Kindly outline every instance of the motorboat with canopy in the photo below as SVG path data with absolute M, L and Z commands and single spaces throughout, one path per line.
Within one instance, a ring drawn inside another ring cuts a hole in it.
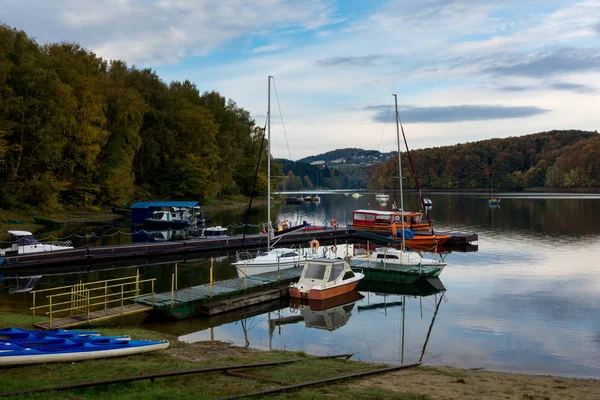
M 343 260 L 332 260 L 321 258 L 306 262 L 301 276 L 298 282 L 290 284 L 289 292 L 291 297 L 313 300 L 322 300 L 348 293 L 355 289 L 360 280 L 364 278 L 364 274 L 359 272 L 352 271 L 349 264 Z

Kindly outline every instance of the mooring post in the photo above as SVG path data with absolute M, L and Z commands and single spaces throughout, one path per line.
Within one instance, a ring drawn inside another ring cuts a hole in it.
M 384 252 L 383 270 L 386 271 L 386 267 L 387 255 L 387 247 L 386 250 Z
M 278 254 L 278 264 L 277 262 L 278 270 L 277 283 L 281 282 L 280 281 L 280 257 Z
M 348 241 L 346 241 L 346 250 L 345 259 L 347 262 L 350 257 L 349 254 L 349 248 Z
M 175 290 L 178 290 L 178 263 L 175 263 Z
M 32 312 L 32 325 L 35 325 L 35 319 L 36 301 L 35 299 L 36 295 L 35 291 L 33 292 L 32 293 L 33 297 Z
M 49 296 L 49 327 L 51 330 L 52 326 L 52 296 Z
M 171 296 L 171 307 L 173 307 L 174 301 L 174 273 L 172 273 L 172 279 Z
M 214 261 L 213 257 L 211 257 L 210 262 L 210 297 L 212 300 L 212 294 L 213 276 L 213 271 Z
M 370 257 L 370 243 L 371 242 L 367 241 L 367 256 Z

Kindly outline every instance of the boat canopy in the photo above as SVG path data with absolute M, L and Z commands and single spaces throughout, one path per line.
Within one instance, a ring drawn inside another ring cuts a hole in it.
M 339 280 L 340 276 L 344 280 L 353 277 L 354 275 L 353 271 L 348 270 L 344 274 L 345 264 L 343 260 L 334 260 L 320 259 L 318 260 L 309 261 L 305 267 L 303 273 L 301 280 L 309 280 L 315 283 L 319 281 L 325 284 L 332 284 Z
M 25 231 L 8 231 L 11 235 L 15 236 L 17 244 L 20 246 L 37 245 L 41 243 L 35 238 L 31 232 Z

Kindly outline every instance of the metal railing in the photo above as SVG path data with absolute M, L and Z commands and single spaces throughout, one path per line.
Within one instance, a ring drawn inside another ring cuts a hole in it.
M 53 328 L 53 323 L 59 320 L 77 316 L 86 316 L 86 321 L 90 321 L 90 315 L 95 312 L 116 308 L 120 308 L 120 312 L 112 314 L 96 315 L 91 319 L 104 319 L 123 315 L 125 306 L 143 296 L 151 296 L 152 306 L 154 305 L 155 285 L 156 278 L 139 280 L 139 270 L 136 275 L 86 283 L 81 282 L 72 285 L 32 291 L 33 300 L 31 309 L 33 325 L 36 325 L 36 314 L 46 316 L 49 320 L 49 328 Z M 150 283 L 150 291 L 141 291 L 141 284 Z M 45 304 L 37 305 L 40 293 L 48 294 L 43 297 Z

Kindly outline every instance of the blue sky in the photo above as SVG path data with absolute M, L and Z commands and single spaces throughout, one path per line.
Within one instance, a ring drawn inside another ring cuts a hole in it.
M 401 115 L 410 147 L 419 148 L 525 134 L 554 129 L 599 129 L 600 117 L 600 0 L 572 1 L 534 0 L 489 2 L 476 0 L 383 1 L 283 0 L 247 1 L 126 0 L 76 1 L 0 0 L 0 21 L 33 35 L 39 42 L 75 41 L 104 57 L 124 59 L 129 65 L 154 68 L 165 81 L 191 79 L 201 91 L 216 90 L 250 111 L 262 126 L 267 105 L 267 75 L 274 75 L 293 160 L 341 147 L 358 147 L 386 151 L 395 150 L 393 111 L 388 113 L 392 93 L 398 94 Z M 273 98 L 272 143 L 275 157 L 289 156 L 277 106 Z

